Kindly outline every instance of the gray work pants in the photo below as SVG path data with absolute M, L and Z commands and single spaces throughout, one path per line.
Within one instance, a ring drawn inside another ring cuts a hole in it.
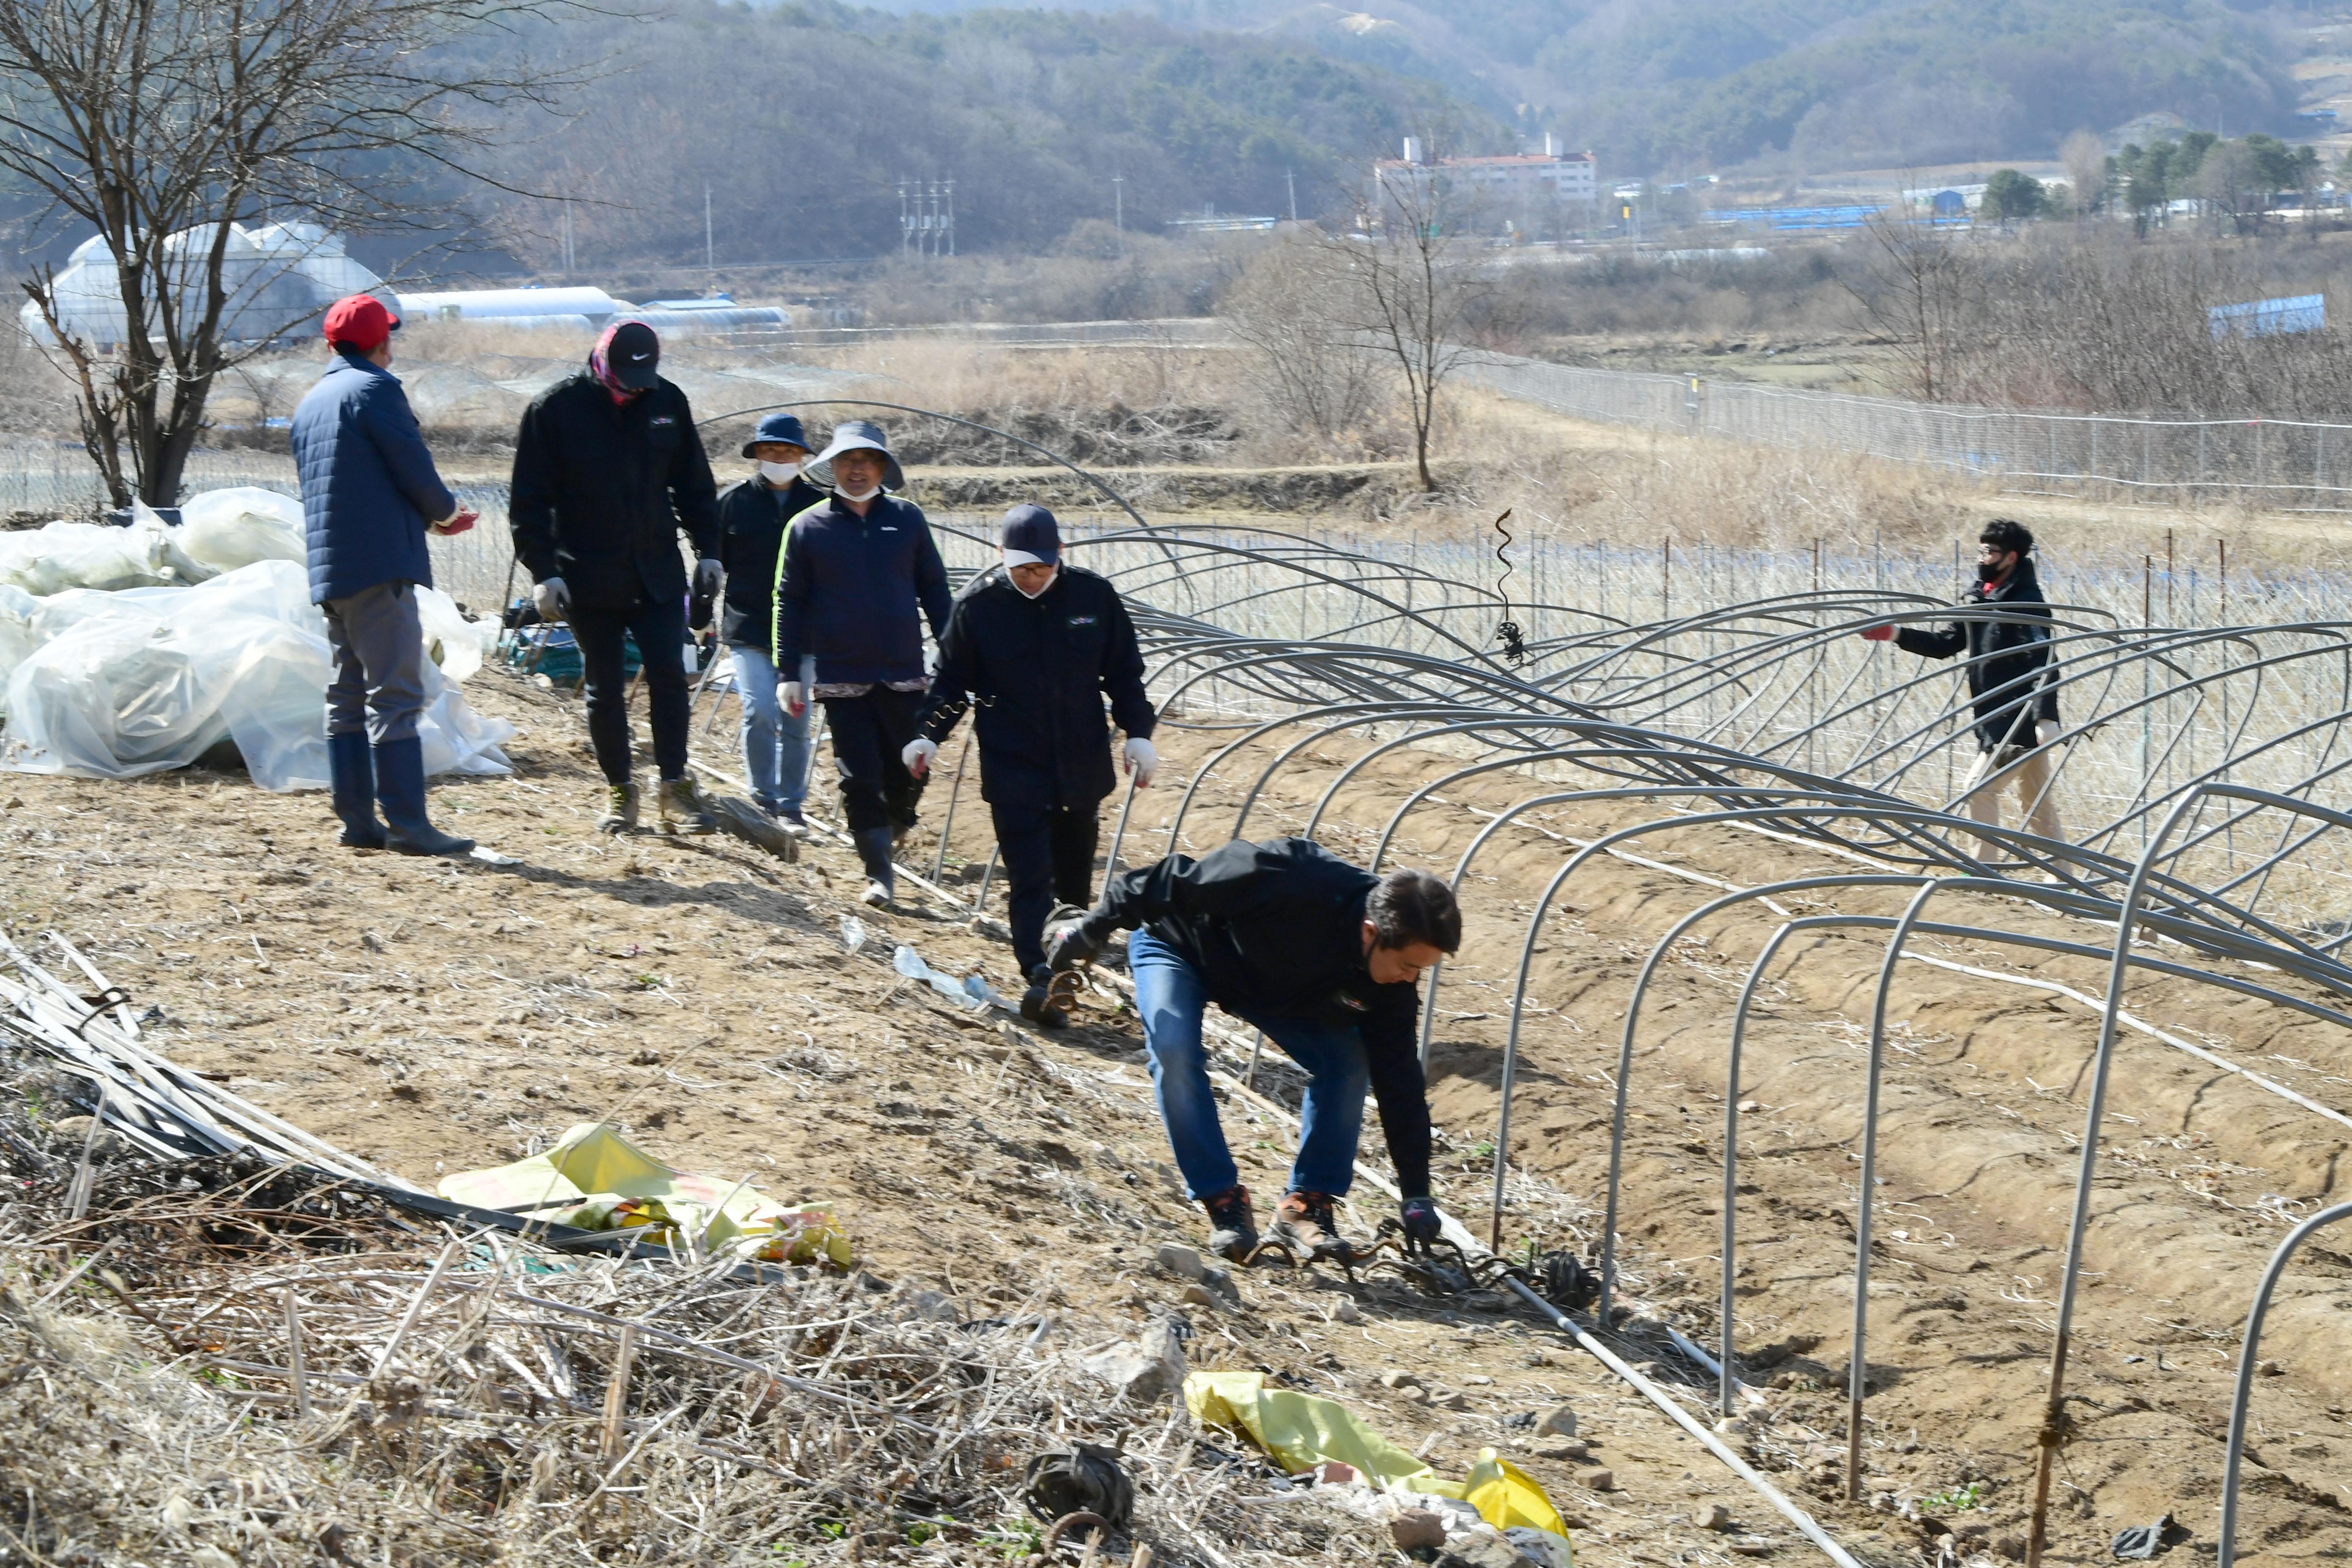
M 372 586 L 356 595 L 322 604 L 334 671 L 326 696 L 326 731 L 330 736 L 366 731 L 374 745 L 415 737 L 425 703 L 423 668 L 425 658 L 414 583 L 397 580 Z

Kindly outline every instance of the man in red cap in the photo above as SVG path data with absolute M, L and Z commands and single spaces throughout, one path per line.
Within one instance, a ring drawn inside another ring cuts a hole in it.
M 401 322 L 376 298 L 356 294 L 335 302 L 323 318 L 333 362 L 293 413 L 290 435 L 305 510 L 310 595 L 325 614 L 334 672 L 327 695 L 326 721 L 333 807 L 343 825 L 341 844 L 424 855 L 461 855 L 472 850 L 473 841 L 441 833 L 428 822 L 419 719 L 425 707 L 425 648 L 415 591 L 432 583 L 426 533 L 451 534 L 471 528 L 477 514 L 463 509 L 438 475 L 399 380 L 388 373 L 390 335 Z

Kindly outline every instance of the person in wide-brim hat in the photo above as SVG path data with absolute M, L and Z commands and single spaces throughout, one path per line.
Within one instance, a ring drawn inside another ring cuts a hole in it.
M 793 711 L 783 704 L 780 689 L 784 679 L 805 685 L 813 680 L 808 658 L 780 673 L 772 658 L 774 584 L 783 542 L 794 516 L 827 499 L 803 477 L 803 468 L 814 447 L 800 419 L 788 412 L 766 414 L 741 448 L 741 456 L 757 464 L 752 475 L 721 491 L 718 499 L 726 595 L 719 635 L 728 648 L 740 711 L 740 727 L 747 777 L 754 802 L 794 836 L 806 832 L 803 812 L 810 763 L 810 720 L 805 703 Z
M 804 467 L 817 482 L 830 486 L 834 483 L 831 469 L 832 460 L 845 451 L 868 450 L 877 453 L 883 460 L 882 488 L 898 492 L 905 489 L 904 472 L 897 458 L 891 452 L 881 426 L 871 422 L 851 419 L 836 426 L 825 448 Z

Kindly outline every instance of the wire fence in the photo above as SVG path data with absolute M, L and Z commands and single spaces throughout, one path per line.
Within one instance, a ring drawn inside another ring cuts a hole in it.
M 2269 419 L 2172 420 L 2120 416 L 2057 414 L 1940 405 L 1677 375 L 1594 370 L 1486 353 L 1465 367 L 1464 378 L 1497 394 L 1580 419 L 1678 435 L 1716 437 L 1779 448 L 1820 448 L 1968 473 L 2011 489 L 2185 499 L 2235 498 L 2278 510 L 2352 510 L 2352 426 Z

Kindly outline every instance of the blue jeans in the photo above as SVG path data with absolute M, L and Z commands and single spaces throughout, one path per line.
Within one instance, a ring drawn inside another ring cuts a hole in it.
M 1177 952 L 1145 930 L 1129 938 L 1129 957 L 1158 1105 L 1189 1197 L 1197 1202 L 1238 1185 L 1239 1175 L 1222 1131 L 1206 1069 L 1202 1025 L 1209 999 L 1201 977 Z M 1289 1177 L 1289 1189 L 1344 1196 L 1351 1186 L 1369 1078 L 1360 1029 L 1291 1017 L 1243 1015 L 1310 1074 L 1302 1106 L 1301 1143 Z
M 749 782 L 756 802 L 765 809 L 798 812 L 804 802 L 810 759 L 810 708 L 806 702 L 797 716 L 783 712 L 779 699 L 779 674 L 766 648 L 734 647 L 729 649 L 741 714 L 740 735 Z M 803 658 L 800 676 L 804 690 L 813 681 L 813 659 Z

